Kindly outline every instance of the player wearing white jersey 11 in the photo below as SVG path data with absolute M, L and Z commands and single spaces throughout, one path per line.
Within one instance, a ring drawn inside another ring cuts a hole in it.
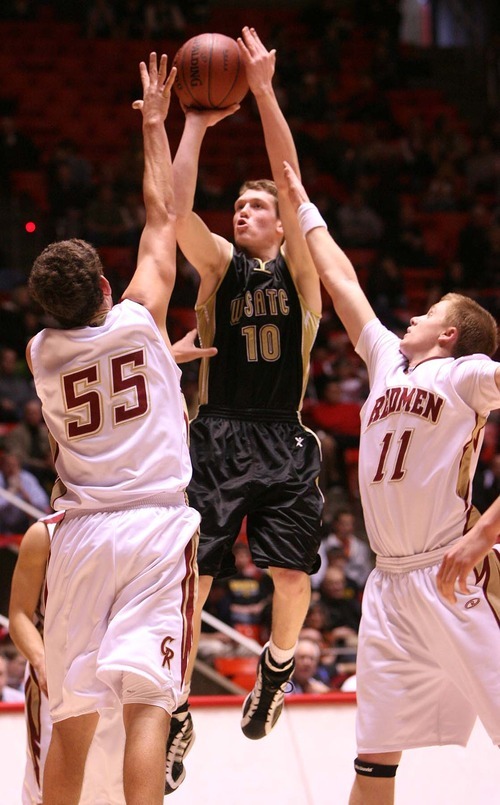
M 500 613 L 498 609 L 500 586 L 500 554 L 485 540 L 473 556 L 461 540 L 479 515 L 471 506 L 471 489 L 488 413 L 500 407 L 500 365 L 489 357 L 497 350 L 497 328 L 494 318 L 474 301 L 457 294 L 447 294 L 424 315 L 413 317 L 402 339 L 387 330 L 377 318 L 359 284 L 353 266 L 329 234 L 316 206 L 312 205 L 292 168 L 284 163 L 290 194 L 319 274 L 356 350 L 369 367 L 370 393 L 362 409 L 359 469 L 361 496 L 368 537 L 378 559 L 365 588 L 357 665 L 357 743 L 356 774 L 349 805 L 393 805 L 394 779 L 402 750 L 425 746 L 451 744 L 466 745 L 478 715 L 495 744 L 500 744 Z M 457 606 L 440 594 L 438 572 L 445 555 L 453 582 L 460 575 L 460 562 L 471 570 L 465 588 L 459 588 Z M 453 562 L 454 548 L 460 553 L 457 566 Z
M 122 708 L 126 736 L 123 764 L 125 802 L 158 805 L 163 801 L 166 741 L 171 714 L 177 704 L 192 640 L 191 616 L 196 588 L 196 534 L 200 515 L 186 505 L 184 492 L 191 475 L 180 375 L 166 330 L 167 309 L 175 279 L 175 221 L 171 157 L 165 126 L 175 69 L 167 76 L 167 57 L 151 53 L 148 65 L 140 63 L 143 98 L 132 105 L 142 113 L 146 221 L 139 246 L 137 267 L 120 304 L 113 306 L 110 288 L 97 253 L 88 242 L 73 240 L 50 244 L 35 261 L 28 281 L 32 295 L 61 327 L 41 330 L 28 345 L 27 356 L 52 440 L 58 481 L 51 499 L 55 510 L 66 511 L 52 538 L 48 569 L 44 636 L 49 699 L 53 730 L 44 770 L 43 805 L 73 805 L 79 801 L 86 758 L 102 710 Z

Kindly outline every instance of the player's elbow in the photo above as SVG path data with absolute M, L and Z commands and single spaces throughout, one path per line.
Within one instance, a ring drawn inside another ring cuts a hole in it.
M 146 220 L 149 225 L 160 227 L 166 226 L 171 227 L 176 225 L 176 213 L 175 206 L 167 201 L 163 201 L 149 206 L 146 205 Z

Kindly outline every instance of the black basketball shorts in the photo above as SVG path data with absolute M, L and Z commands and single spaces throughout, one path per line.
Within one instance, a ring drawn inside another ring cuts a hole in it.
M 190 448 L 193 467 L 193 477 L 188 489 L 189 505 L 199 511 L 202 519 L 198 556 L 199 574 L 222 578 L 232 576 L 235 571 L 232 547 L 240 532 L 243 519 L 247 516 L 247 535 L 253 561 L 260 568 L 272 566 L 300 570 L 310 574 L 319 567 L 318 550 L 321 539 L 320 529 L 323 499 L 318 483 L 321 457 L 319 443 L 314 433 L 304 428 L 299 420 L 276 422 L 234 419 L 211 414 L 198 416 L 191 424 Z

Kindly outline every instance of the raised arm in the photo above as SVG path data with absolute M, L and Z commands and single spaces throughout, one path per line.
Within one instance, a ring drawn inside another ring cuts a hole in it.
M 132 279 L 122 297 L 140 302 L 150 311 L 169 344 L 166 329 L 166 315 L 169 301 L 175 280 L 176 263 L 175 216 L 171 154 L 165 128 L 165 119 L 168 111 L 175 72 L 175 67 L 167 78 L 167 56 L 162 54 L 158 68 L 156 53 L 150 53 L 149 69 L 143 61 L 140 65 L 140 72 L 143 89 L 143 99 L 134 102 L 132 107 L 142 112 L 142 127 L 144 150 L 143 194 L 146 213 L 146 221 L 139 245 L 137 267 Z
M 238 109 L 238 104 L 225 109 L 205 111 L 184 108 L 185 116 L 185 127 L 174 160 L 173 166 L 177 222 L 176 227 L 178 245 L 185 256 L 203 278 L 212 273 L 217 276 L 223 270 L 229 260 L 231 245 L 227 240 L 211 232 L 202 220 L 193 210 L 201 148 L 207 129 Z
M 45 524 L 37 521 L 26 532 L 21 543 L 12 581 L 9 611 L 9 632 L 17 648 L 35 669 L 41 689 L 47 694 L 45 663 L 45 653 L 42 638 L 34 624 L 33 619 L 42 592 L 50 546 L 49 536 Z
M 287 184 L 283 172 L 283 162 L 286 160 L 300 177 L 298 157 L 290 128 L 279 105 L 273 86 L 273 78 L 275 70 L 276 50 L 268 51 L 253 28 L 244 27 L 238 42 L 250 89 L 255 98 L 261 120 L 266 148 L 273 179 L 277 186 L 280 217 L 283 226 L 285 238 L 285 250 L 287 261 L 301 293 L 309 306 L 317 312 L 321 311 L 321 299 L 319 281 L 307 245 L 298 225 L 296 214 L 289 197 Z
M 367 322 L 376 317 L 374 312 L 359 283 L 354 267 L 342 249 L 335 243 L 317 209 L 311 204 L 303 186 L 289 163 L 285 162 L 284 172 L 292 205 L 297 214 L 300 226 L 305 235 L 313 261 L 320 278 L 331 297 L 336 311 L 346 330 L 353 345 L 357 343 L 360 333 Z
M 484 559 L 493 546 L 500 540 L 500 498 L 499 496 L 483 514 L 470 531 L 449 549 L 443 559 L 437 577 L 437 587 L 442 596 L 452 603 L 456 603 L 455 586 L 457 585 L 460 592 L 468 595 L 467 578 L 477 563 Z

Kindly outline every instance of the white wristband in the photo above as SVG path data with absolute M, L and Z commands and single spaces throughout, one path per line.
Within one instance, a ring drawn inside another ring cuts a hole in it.
M 298 209 L 298 219 L 300 228 L 304 237 L 312 229 L 320 227 L 327 228 L 327 224 L 322 217 L 317 207 L 312 202 L 303 202 Z

